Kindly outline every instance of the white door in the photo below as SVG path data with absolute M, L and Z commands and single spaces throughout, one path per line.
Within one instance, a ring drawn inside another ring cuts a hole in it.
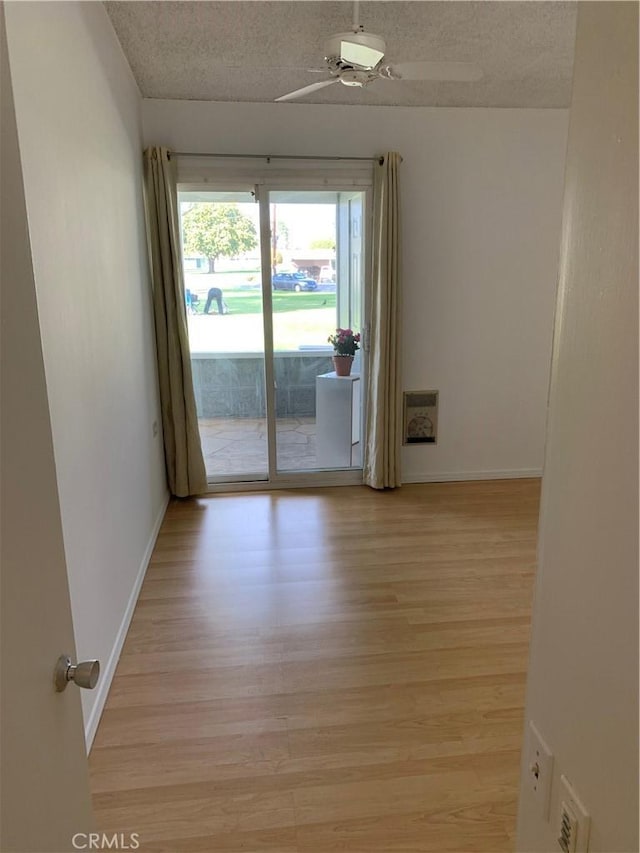
M 2 478 L 1 511 L 1 701 L 0 733 L 2 746 L 0 849 L 9 853 L 20 851 L 73 851 L 73 835 L 90 831 L 92 824 L 88 773 L 78 688 L 73 684 L 58 694 L 53 685 L 53 670 L 59 654 L 75 655 L 70 605 L 46 389 L 9 69 L 3 11 L 0 7 L 2 71 L 1 123 L 1 168 L 4 195 L 1 211 L 2 264 L 1 327 L 2 447 L 0 469 Z

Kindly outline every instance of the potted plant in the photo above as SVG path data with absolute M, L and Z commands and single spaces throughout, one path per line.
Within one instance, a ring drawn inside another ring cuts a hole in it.
M 359 349 L 360 333 L 355 333 L 350 329 L 336 328 L 335 334 L 328 336 L 328 342 L 332 344 L 334 349 L 333 362 L 335 370 L 337 376 L 348 376 L 350 375 L 355 353 Z

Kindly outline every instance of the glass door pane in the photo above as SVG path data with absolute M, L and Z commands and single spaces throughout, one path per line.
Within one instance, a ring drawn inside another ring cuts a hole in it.
M 189 337 L 198 420 L 208 479 L 212 482 L 268 479 L 268 460 L 265 392 L 265 363 L 259 213 L 252 191 L 237 192 L 180 191 L 179 202 Z
M 274 362 L 276 463 L 278 473 L 361 468 L 361 392 L 362 356 L 360 350 L 356 355 L 350 377 L 336 377 L 332 361 L 333 349 L 327 338 L 339 327 L 361 332 L 363 289 L 364 230 L 363 226 L 364 192 L 282 190 L 269 193 L 273 345 Z

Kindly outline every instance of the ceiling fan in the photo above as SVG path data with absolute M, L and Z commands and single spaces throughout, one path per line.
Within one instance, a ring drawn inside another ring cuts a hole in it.
M 389 64 L 383 63 L 386 48 L 385 41 L 381 36 L 366 32 L 359 22 L 358 0 L 355 0 L 352 31 L 335 34 L 328 39 L 325 46 L 325 57 L 329 78 L 309 85 L 276 98 L 277 102 L 297 99 L 338 82 L 346 86 L 363 87 L 378 79 L 395 80 L 419 80 L 465 82 L 475 82 L 483 76 L 482 68 L 475 63 L 452 61 L 419 61 Z

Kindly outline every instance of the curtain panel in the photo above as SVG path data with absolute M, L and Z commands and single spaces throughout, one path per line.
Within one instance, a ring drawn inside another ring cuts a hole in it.
M 168 483 L 172 495 L 182 497 L 203 493 L 207 490 L 207 481 L 199 434 L 191 366 L 179 230 L 176 173 L 168 149 L 159 147 L 150 147 L 144 153 L 145 202 L 147 221 L 147 233 L 151 274 L 165 459 Z
M 401 462 L 400 458 L 402 426 L 401 393 L 401 349 L 400 334 L 401 312 L 401 277 L 399 199 L 399 166 L 402 159 L 397 152 L 388 152 L 374 168 L 373 221 L 373 251 L 367 410 L 367 438 L 365 446 L 363 479 L 365 483 L 375 489 L 393 488 L 401 486 Z

